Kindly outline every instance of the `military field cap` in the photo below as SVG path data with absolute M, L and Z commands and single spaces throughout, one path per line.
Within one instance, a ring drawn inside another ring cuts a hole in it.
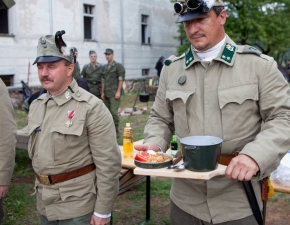
M 41 37 L 38 42 L 37 51 L 37 57 L 33 64 L 33 65 L 39 62 L 54 62 L 59 60 L 64 59 L 72 63 L 76 63 L 76 59 L 74 53 L 75 52 L 73 47 L 67 47 L 66 43 L 63 41 L 62 36 L 66 32 L 62 30 L 63 31 L 57 31 L 55 35 L 46 35 Z
M 106 49 L 104 54 L 113 54 L 114 53 L 112 49 Z
M 97 53 L 93 50 L 90 50 L 89 53 L 89 55 L 94 54 L 95 54 Z
M 191 20 L 196 18 L 204 14 L 209 12 L 214 6 L 224 6 L 224 4 L 222 0 L 179 0 L 175 3 L 174 4 L 174 8 L 175 12 L 179 14 L 179 16 L 175 22 L 178 23 Z
M 13 0 L 0 0 L 0 9 L 8 9 L 11 8 L 14 4 L 15 6 L 15 1 Z
M 78 51 L 76 47 L 72 47 L 75 52 L 79 52 Z

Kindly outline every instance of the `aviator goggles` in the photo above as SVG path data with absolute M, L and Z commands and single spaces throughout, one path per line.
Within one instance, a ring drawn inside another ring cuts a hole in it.
M 188 0 L 184 3 L 178 2 L 174 3 L 174 9 L 176 13 L 181 14 L 187 9 L 189 11 L 193 11 L 197 9 L 201 6 L 202 6 L 202 4 L 194 0 Z

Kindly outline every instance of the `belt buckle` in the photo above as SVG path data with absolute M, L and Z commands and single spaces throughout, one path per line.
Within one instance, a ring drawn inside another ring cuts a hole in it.
M 38 178 L 40 183 L 46 185 L 51 185 L 51 183 L 49 179 L 49 176 L 48 175 L 38 174 Z

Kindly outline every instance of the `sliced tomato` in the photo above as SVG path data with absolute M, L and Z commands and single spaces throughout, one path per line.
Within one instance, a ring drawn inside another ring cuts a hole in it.
M 135 159 L 136 160 L 142 162 L 146 162 L 148 160 L 149 156 L 149 154 L 148 153 L 143 151 L 140 151 L 136 154 Z

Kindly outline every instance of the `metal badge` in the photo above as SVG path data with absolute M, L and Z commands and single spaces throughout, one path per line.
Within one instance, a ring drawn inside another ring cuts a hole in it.
M 72 126 L 72 122 L 73 121 L 69 120 L 65 123 L 66 127 L 68 127 L 68 128 Z
M 178 79 L 178 83 L 181 85 L 182 85 L 186 82 L 187 78 L 186 76 L 182 76 Z

